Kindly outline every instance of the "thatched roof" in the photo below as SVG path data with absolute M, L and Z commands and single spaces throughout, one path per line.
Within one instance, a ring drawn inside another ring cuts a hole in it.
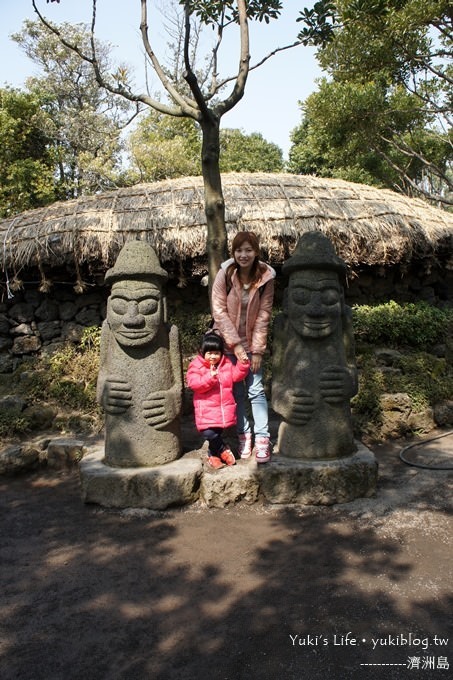
M 436 258 L 439 252 L 451 255 L 453 248 L 453 215 L 430 206 L 421 200 L 408 198 L 393 192 L 339 180 L 287 174 L 233 173 L 223 175 L 227 230 L 232 237 L 237 230 L 252 230 L 259 234 L 267 259 L 278 265 L 291 253 L 300 234 L 309 230 L 321 230 L 332 240 L 339 255 L 352 267 L 361 264 L 385 265 L 410 261 L 415 257 Z M 0 222 L 0 236 L 2 247 L 2 263 L 5 273 L 33 266 L 47 269 L 71 261 L 77 265 L 96 262 L 103 269 L 111 266 L 124 242 L 130 239 L 146 239 L 154 246 L 162 263 L 205 258 L 206 242 L 203 184 L 201 177 L 184 177 L 179 179 L 139 185 L 102 194 L 54 204 L 47 207 L 26 212 Z

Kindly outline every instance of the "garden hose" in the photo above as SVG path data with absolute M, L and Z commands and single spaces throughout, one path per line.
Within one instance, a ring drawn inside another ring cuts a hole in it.
M 427 465 L 420 463 L 416 463 L 406 459 L 404 456 L 405 452 L 413 447 L 420 446 L 443 437 L 448 436 L 453 434 L 453 430 L 452 430 L 434 437 L 423 440 L 419 442 L 416 442 L 404 447 L 400 452 L 399 456 L 402 461 L 407 464 L 413 466 L 424 469 L 433 470 L 453 470 L 453 465 L 445 465 L 433 466 Z

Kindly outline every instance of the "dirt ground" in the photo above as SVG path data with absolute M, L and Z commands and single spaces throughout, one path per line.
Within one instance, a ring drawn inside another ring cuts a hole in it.
M 284 680 L 452 678 L 453 561 L 452 556 L 452 471 L 434 471 L 405 464 L 398 456 L 406 441 L 373 448 L 379 463 L 379 486 L 375 497 L 329 507 L 280 507 L 261 504 L 214 510 L 197 505 L 163 512 L 143 510 L 109 510 L 82 504 L 77 472 L 42 471 L 0 481 L 1 542 L 0 547 L 0 680 L 257 680 L 279 678 Z M 452 459 L 453 436 L 449 435 L 405 454 L 417 463 Z

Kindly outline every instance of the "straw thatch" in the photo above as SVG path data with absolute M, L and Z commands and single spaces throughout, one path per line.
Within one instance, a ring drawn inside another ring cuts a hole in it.
M 339 255 L 352 267 L 360 264 L 381 265 L 409 262 L 415 257 L 437 258 L 440 253 L 451 257 L 453 241 L 453 215 L 430 206 L 421 200 L 408 198 L 390 191 L 338 180 L 286 174 L 233 173 L 223 175 L 227 230 L 230 237 L 238 230 L 252 230 L 259 235 L 267 259 L 277 265 L 288 257 L 301 233 L 310 230 L 322 230 L 333 242 Z M 77 265 L 96 262 L 101 269 L 111 266 L 124 242 L 130 239 L 146 239 L 154 246 L 162 263 L 192 260 L 204 261 L 206 250 L 206 226 L 202 177 L 184 177 L 179 179 L 139 185 L 102 194 L 59 203 L 24 213 L 0 222 L 3 268 L 6 273 L 37 265 L 41 270 L 71 262 Z

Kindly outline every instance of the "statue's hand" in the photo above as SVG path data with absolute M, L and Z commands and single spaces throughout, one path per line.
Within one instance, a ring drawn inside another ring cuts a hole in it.
M 114 376 L 109 376 L 105 381 L 104 386 L 103 405 L 106 412 L 113 415 L 120 414 L 127 410 L 131 406 L 132 400 L 132 392 L 131 387 L 128 381 L 120 377 Z
M 178 413 L 178 407 L 176 402 L 175 395 L 172 391 L 158 391 L 149 395 L 147 399 L 143 401 L 143 416 L 148 425 L 155 427 L 157 429 L 163 429 L 173 421 Z
M 321 395 L 326 402 L 330 404 L 337 404 L 350 398 L 351 390 L 351 377 L 347 368 L 340 366 L 328 366 L 320 373 L 320 389 Z
M 294 425 L 305 425 L 310 419 L 315 409 L 315 401 L 312 394 L 305 390 L 299 389 L 287 391 L 286 398 L 289 406 L 287 418 L 288 422 Z

